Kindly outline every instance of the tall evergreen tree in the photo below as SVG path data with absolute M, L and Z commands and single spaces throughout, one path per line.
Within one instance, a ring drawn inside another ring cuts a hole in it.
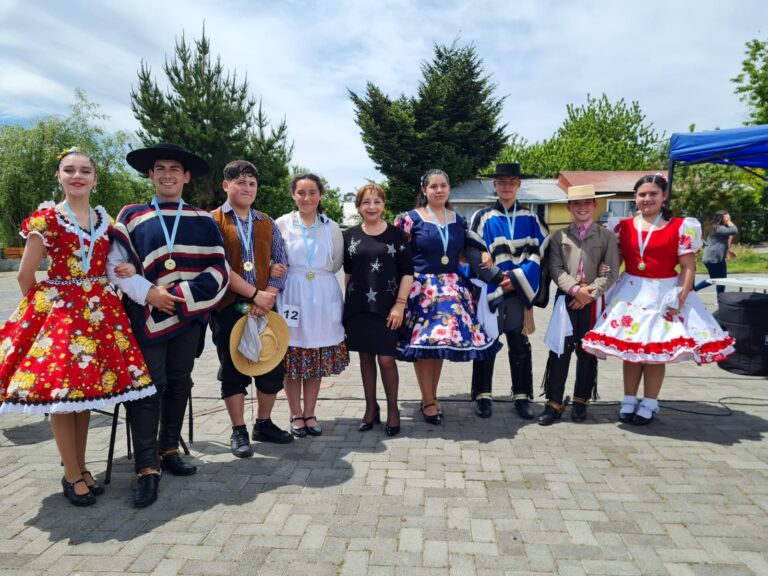
M 261 173 L 259 198 L 268 206 L 270 194 L 283 194 L 288 176 L 288 166 L 292 153 L 292 145 L 287 142 L 287 126 L 284 120 L 276 126 L 271 126 L 259 103 L 249 95 L 249 86 L 247 77 L 240 83 L 236 72 L 225 71 L 219 56 L 213 61 L 208 40 L 203 27 L 202 38 L 194 40 L 194 46 L 190 46 L 183 35 L 176 41 L 173 59 L 166 58 L 163 68 L 168 81 L 168 89 L 163 91 L 153 78 L 151 68 L 142 60 L 138 76 L 138 86 L 131 91 L 131 105 L 133 113 L 141 125 L 138 135 L 144 145 L 150 146 L 160 141 L 176 143 L 201 156 L 209 162 L 211 170 L 208 176 L 192 182 L 185 196 L 191 203 L 210 210 L 222 203 L 226 196 L 221 187 L 222 171 L 227 162 L 236 159 L 245 159 L 254 163 Z
M 416 96 L 391 99 L 373 83 L 368 82 L 364 96 L 348 91 L 355 108 L 355 117 L 369 156 L 388 180 L 390 208 L 400 211 L 412 207 L 422 173 L 431 168 L 439 167 L 448 173 L 454 185 L 473 177 L 499 154 L 505 144 L 504 125 L 498 125 L 504 98 L 494 98 L 493 93 L 496 86 L 484 72 L 482 62 L 473 45 L 459 46 L 456 41 L 449 46 L 435 45 L 433 59 L 421 65 L 422 77 Z

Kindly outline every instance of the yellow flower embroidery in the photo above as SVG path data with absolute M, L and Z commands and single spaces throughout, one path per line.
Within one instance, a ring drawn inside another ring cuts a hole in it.
M 46 231 L 48 227 L 45 218 L 41 216 L 30 218 L 28 225 L 28 229 L 30 232 L 34 231 L 42 233 Z

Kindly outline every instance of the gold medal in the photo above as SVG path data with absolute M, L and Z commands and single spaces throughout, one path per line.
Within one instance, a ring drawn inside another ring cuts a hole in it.
M 248 272 L 252 271 L 254 269 L 254 265 L 253 262 L 249 261 L 245 261 L 243 265 L 243 269 Z
M 315 274 L 312 270 L 308 270 L 305 274 L 305 276 L 308 280 L 312 280 L 315 278 Z
M 638 269 L 643 272 L 646 268 L 646 264 L 644 263 L 646 262 L 640 261 L 638 265 Z
M 171 258 L 169 258 L 169 259 L 165 261 L 164 266 L 167 270 L 171 271 L 175 269 L 176 267 L 176 261 Z
M 82 287 L 85 292 L 89 292 L 92 290 L 93 286 L 90 280 L 84 280 L 82 283 Z
M 447 255 L 445 255 L 440 259 L 441 264 L 446 265 L 449 263 L 449 259 Z

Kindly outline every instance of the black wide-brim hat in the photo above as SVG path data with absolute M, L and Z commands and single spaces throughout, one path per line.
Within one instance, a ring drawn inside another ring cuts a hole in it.
M 190 171 L 192 179 L 204 176 L 209 172 L 209 165 L 203 158 L 190 152 L 178 145 L 170 143 L 158 143 L 151 147 L 131 151 L 126 155 L 126 160 L 129 165 L 140 173 L 148 174 L 149 170 L 153 169 L 154 165 L 157 160 L 175 160 L 181 163 L 186 171 Z
M 511 177 L 524 178 L 528 176 L 522 174 L 519 163 L 500 163 L 496 164 L 494 173 L 485 174 L 481 174 L 480 177 L 485 178 L 492 178 Z

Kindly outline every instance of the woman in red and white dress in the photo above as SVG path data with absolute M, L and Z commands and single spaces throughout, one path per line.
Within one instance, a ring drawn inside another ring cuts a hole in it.
M 665 374 L 665 364 L 689 360 L 701 363 L 720 361 L 734 352 L 733 339 L 722 330 L 692 289 L 695 272 L 695 254 L 702 246 L 700 222 L 691 218 L 674 218 L 663 205 L 668 197 L 666 180 L 659 174 L 642 177 L 634 186 L 634 196 L 639 212 L 635 217 L 621 221 L 616 229 L 625 269 L 614 288 L 606 295 L 606 306 L 593 329 L 584 336 L 583 349 L 601 359 L 609 355 L 623 359 L 624 392 L 619 415 L 620 422 L 640 425 L 648 424 L 659 410 L 658 398 Z M 643 401 L 639 402 L 637 396 L 641 380 L 644 385 Z

